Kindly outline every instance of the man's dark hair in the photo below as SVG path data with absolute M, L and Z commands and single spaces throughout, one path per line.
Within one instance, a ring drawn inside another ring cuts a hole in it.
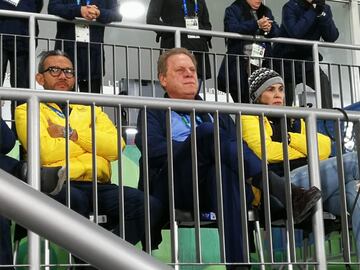
M 52 50 L 48 51 L 44 51 L 39 54 L 39 57 L 41 57 L 38 66 L 38 71 L 39 73 L 43 73 L 45 70 L 44 63 L 47 58 L 51 56 L 62 56 L 68 58 L 71 63 L 72 61 L 69 56 L 66 52 L 59 50 Z
M 158 76 L 159 78 L 160 74 L 166 74 L 167 70 L 167 62 L 168 58 L 174 55 L 183 54 L 184 54 L 190 57 L 196 69 L 197 65 L 197 63 L 194 55 L 188 50 L 184 48 L 173 48 L 162 53 L 159 58 L 157 64 Z

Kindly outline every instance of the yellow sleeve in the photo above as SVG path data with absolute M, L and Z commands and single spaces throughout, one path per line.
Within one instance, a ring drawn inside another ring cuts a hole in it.
M 261 153 L 262 155 L 261 146 L 261 141 L 259 121 L 259 117 L 255 116 L 243 115 L 241 118 L 242 123 L 243 139 L 259 158 L 261 159 Z M 271 140 L 272 133 L 272 129 L 267 119 L 265 117 L 265 138 L 267 153 L 267 158 L 269 163 L 277 163 L 283 161 L 283 147 L 281 142 L 276 142 Z M 290 160 L 301 158 L 306 156 L 294 148 L 290 146 L 288 147 L 289 157 Z
M 301 133 L 295 133 L 289 132 L 290 138 L 290 146 L 296 149 L 300 152 L 304 154 L 306 157 L 308 154 L 307 150 L 306 135 L 306 127 L 305 123 L 301 118 Z M 329 137 L 320 133 L 317 133 L 319 159 L 322 160 L 326 159 L 330 156 L 331 152 L 331 141 Z
M 66 144 L 65 138 L 52 138 L 47 130 L 48 126 L 48 117 L 49 119 L 52 117 L 43 113 L 42 108 L 43 104 L 40 104 L 40 149 L 41 165 L 50 165 L 57 162 L 61 161 L 65 161 L 66 155 L 65 143 Z M 15 113 L 15 121 L 18 137 L 23 147 L 27 150 L 27 104 L 22 104 L 16 108 Z M 69 140 L 70 158 L 75 157 L 85 152 L 80 146 Z M 55 118 L 50 120 L 56 122 Z
M 110 161 L 116 160 L 118 158 L 117 135 L 117 129 L 107 115 L 98 107 L 96 107 L 96 154 Z M 77 143 L 88 152 L 92 153 L 92 145 L 91 126 L 87 126 L 80 129 L 79 130 L 75 128 L 78 134 L 78 138 Z M 125 146 L 125 143 L 122 137 L 121 146 L 122 150 Z

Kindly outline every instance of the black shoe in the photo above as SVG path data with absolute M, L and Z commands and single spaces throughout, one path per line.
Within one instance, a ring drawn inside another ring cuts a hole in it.
M 293 209 L 294 223 L 296 224 L 300 223 L 308 217 L 311 213 L 318 200 L 321 198 L 321 192 L 317 187 L 313 186 L 310 189 L 306 190 L 302 188 L 294 187 L 292 189 L 292 201 Z
M 54 195 L 58 194 L 62 188 L 64 183 L 66 179 L 66 175 L 65 168 L 60 166 L 58 167 L 41 167 L 41 191 L 47 194 Z

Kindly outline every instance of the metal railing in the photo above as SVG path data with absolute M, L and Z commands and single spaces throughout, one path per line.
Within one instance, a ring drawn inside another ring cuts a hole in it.
M 11 89 L 2 88 L 0 92 L 1 99 L 27 99 L 29 106 L 28 123 L 30 127 L 28 131 L 28 140 L 31 146 L 28 152 L 28 158 L 31 170 L 29 177 L 32 188 L 39 189 L 39 163 L 34 161 L 39 160 L 39 120 L 39 102 L 68 102 L 72 104 L 83 104 L 91 106 L 99 106 L 115 108 L 134 108 L 146 110 L 157 109 L 168 112 L 172 110 L 192 112 L 211 112 L 214 116 L 215 149 L 219 149 L 219 131 L 218 122 L 219 113 L 225 113 L 234 116 L 239 130 L 240 117 L 244 114 L 275 117 L 280 117 L 283 121 L 287 118 L 301 118 L 305 120 L 307 125 L 307 136 L 309 171 L 310 184 L 320 187 L 321 182 L 319 172 L 319 164 L 317 150 L 316 119 L 330 119 L 338 121 L 345 117 L 337 111 L 329 110 L 307 109 L 283 107 L 243 105 L 211 102 L 175 100 L 152 98 L 103 95 L 95 95 L 49 91 L 19 90 L 15 92 Z M 302 261 L 295 256 L 294 238 L 288 240 L 291 244 L 287 255 L 287 260 L 281 262 L 275 261 L 271 243 L 267 247 L 269 251 L 269 261 L 263 262 L 252 262 L 247 254 L 243 263 L 255 265 L 313 265 L 318 269 L 325 269 L 328 264 L 324 244 L 325 239 L 322 206 L 319 202 L 313 217 L 313 227 L 315 251 L 313 262 Z M 17 196 L 25 196 L 11 190 L 21 184 L 17 184 L 11 189 L 2 191 L 1 211 L 10 217 L 19 220 L 21 224 L 27 225 L 36 232 L 67 247 L 71 247 L 71 243 L 66 242 L 67 237 L 60 241 L 61 235 L 69 234 L 72 229 L 69 225 L 69 231 L 63 228 L 61 234 L 54 238 L 53 233 L 61 233 L 55 228 L 47 228 L 45 232 L 43 227 L 34 226 L 35 219 L 41 220 L 47 219 L 47 214 L 51 207 L 44 212 L 38 212 L 39 208 L 31 209 L 31 203 L 25 209 L 28 213 L 27 217 L 22 216 L 23 210 L 12 213 L 4 208 L 15 201 L 19 200 L 19 210 L 25 202 Z M 221 262 L 206 263 L 202 260 L 201 249 L 200 221 L 195 222 L 197 244 L 195 261 L 188 263 L 181 263 L 173 256 L 170 265 L 229 265 L 225 258 L 224 235 L 222 221 L 222 217 L 218 216 L 220 240 L 220 246 Z M 31 269 L 39 269 L 39 254 L 40 250 L 39 239 L 35 238 L 30 244 L 29 251 L 30 265 Z M 270 192 L 264 187 L 265 198 L 264 207 L 269 211 L 265 218 L 266 236 L 271 240 L 271 212 L 268 197 Z M 89 262 L 100 266 L 101 257 L 95 259 L 87 257 L 85 253 L 78 253 L 75 249 L 79 247 L 84 248 L 87 242 L 79 239 L 79 244 L 69 249 Z M 358 264 L 358 262 L 351 261 L 350 248 L 347 244 L 344 249 L 344 261 L 338 264 Z M 215 165 L 217 173 L 221 171 L 221 156 L 218 150 Z M 349 113 L 349 120 L 358 123 L 360 115 L 356 113 Z M 197 195 L 194 206 L 195 217 L 199 217 L 199 199 Z M 219 213 L 223 213 L 221 201 L 224 196 L 219 189 L 218 200 Z M 174 205 L 170 207 L 170 224 L 175 223 Z M 293 233 L 294 227 L 291 217 L 287 222 L 289 231 Z M 149 220 L 147 220 L 146 229 L 147 240 L 151 239 L 149 228 Z M 245 171 L 243 161 L 239 158 L 239 172 Z M 195 179 L 197 174 L 196 159 L 192 159 Z M 247 224 L 247 215 L 242 215 L 241 224 Z M 345 194 L 343 190 L 340 194 L 340 200 L 345 202 Z M 197 185 L 192 186 L 193 193 L 198 195 Z M 343 211 L 341 215 L 346 224 L 347 213 Z M 32 193 L 44 202 L 46 196 L 42 196 Z M 239 175 L 240 186 L 244 185 L 244 179 Z M 267 164 L 263 162 L 263 171 L 267 173 Z M 287 199 L 290 205 L 290 191 L 287 189 Z M 172 164 L 172 158 L 171 153 L 168 157 L 168 164 Z M 166 126 L 170 127 L 171 118 L 167 118 Z M 172 241 L 171 250 L 177 249 L 173 240 Z M 342 235 L 346 238 L 345 243 L 350 243 L 348 235 Z M 249 244 L 248 239 L 244 235 L 244 244 Z M 217 178 L 218 183 L 222 182 L 220 173 Z M 149 191 L 145 188 L 145 196 L 150 196 Z M 241 198 L 242 205 L 246 205 L 245 198 Z M 340 154 L 341 144 L 337 144 L 337 148 Z M 169 147 L 171 139 L 168 135 L 167 141 Z M 142 166 L 149 166 L 147 159 Z M 174 179 L 170 175 L 169 182 L 173 183 Z M 111 253 L 116 257 L 120 257 L 118 253 Z M 74 217 L 74 222 L 82 219 Z M 338 131 L 336 140 L 340 141 Z M 89 222 L 81 221 L 84 226 Z M 237 139 L 241 141 L 241 132 Z M 170 192 L 169 196 L 173 198 L 174 194 Z M 339 161 L 343 155 L 338 155 Z M 2 178 L 2 183 L 8 182 Z M 250 250 L 247 245 L 245 250 Z M 193 138 L 196 141 L 196 133 Z M 342 230 L 348 230 L 344 226 Z M 170 233 L 174 237 L 174 231 Z M 287 177 L 289 182 L 289 171 Z M 194 150 L 196 154 L 196 145 Z
M 323 63 L 319 62 L 319 48 L 323 48 L 338 49 L 356 51 L 360 50 L 360 46 L 336 43 L 331 43 L 293 39 L 277 38 L 270 39 L 256 36 L 249 36 L 233 33 L 202 30 L 192 30 L 184 28 L 132 23 L 112 23 L 105 26 L 108 28 L 127 29 L 173 33 L 175 38 L 175 46 L 180 48 L 181 44 L 180 38 L 182 34 L 190 34 L 204 36 L 216 37 L 226 39 L 238 39 L 255 42 L 265 42 L 295 44 L 299 45 L 310 46 L 313 48 L 313 60 L 311 63 L 314 67 L 314 87 L 318 107 L 321 107 L 320 75 L 320 66 L 324 67 L 328 77 L 333 77 L 332 86 L 333 93 L 339 94 L 342 104 L 345 96 L 347 105 L 359 99 L 358 95 L 356 94 L 359 90 L 357 84 L 359 76 L 359 67 L 355 66 L 351 63 Z M 130 80 L 136 79 L 137 86 L 141 95 L 142 91 L 142 82 L 145 80 L 151 84 L 152 94 L 155 93 L 156 87 L 154 82 L 157 80 L 155 72 L 155 64 L 154 60 L 160 52 L 160 49 L 142 47 L 135 44 L 132 46 L 127 46 L 119 44 L 100 44 L 109 58 L 105 63 L 113 63 L 104 65 L 108 66 L 105 77 L 109 80 L 102 78 L 102 85 L 106 85 L 106 81 L 110 81 L 113 88 L 113 93 L 117 94 L 120 90 L 129 91 Z M 35 36 L 35 21 L 49 21 L 77 23 L 79 22 L 94 25 L 101 25 L 101 24 L 80 19 L 68 21 L 52 15 L 8 11 L 0 10 L 0 16 L 9 16 L 25 18 L 29 18 L 29 49 L 30 69 L 29 76 L 31 88 L 35 87 L 35 82 L 34 78 L 36 62 L 36 41 L 38 41 L 40 47 L 46 50 L 51 48 L 53 43 L 57 40 L 48 37 L 44 37 L 40 35 L 38 39 Z M 217 89 L 217 83 L 216 79 L 219 67 L 219 60 L 227 55 L 222 52 L 203 53 L 210 58 L 211 68 L 213 79 L 208 81 L 204 78 L 202 88 L 205 96 L 206 94 L 205 89 L 212 88 Z M 348 77 L 350 82 L 341 81 L 341 76 L 337 77 L 338 71 L 327 67 L 337 66 L 347 66 L 348 70 L 342 70 L 342 75 Z M 124 83 L 124 89 L 116 89 L 116 85 L 120 84 L 122 79 Z M 351 93 L 345 93 L 341 90 L 345 87 L 351 88 Z M 225 91 L 229 101 L 229 87 Z M 241 61 L 247 56 L 238 56 Z M 307 78 L 303 76 L 303 81 L 306 82 Z M 351 95 L 351 101 L 346 97 Z M 77 60 L 75 59 L 75 68 L 77 65 Z M 333 106 L 340 106 L 339 102 Z M 299 61 L 304 64 L 308 61 Z M 104 71 L 105 66 L 102 66 L 102 71 Z M 102 55 L 102 60 L 106 55 Z
M 336 111 L 292 108 L 277 108 L 244 104 L 232 104 L 204 102 L 192 102 L 175 100 L 151 99 L 153 98 L 63 93 L 50 91 L 16 90 L 1 87 L 0 97 L 5 100 L 16 99 L 27 99 L 30 110 L 29 121 L 28 140 L 32 142 L 29 146 L 28 155 L 30 168 L 29 175 L 29 184 L 39 190 L 39 169 L 40 164 L 39 153 L 39 103 L 48 101 L 57 102 L 66 102 L 115 108 L 116 114 L 123 108 L 134 109 L 154 108 L 168 111 L 177 110 L 200 112 L 204 111 L 214 113 L 227 113 L 233 115 L 239 123 L 240 114 L 251 114 L 263 116 L 275 116 L 285 118 L 302 118 L 306 120 L 309 155 L 309 170 L 310 180 L 312 185 L 320 186 L 319 167 L 317 155 L 316 119 L 327 119 L 338 120 L 343 119 L 343 115 Z M 150 81 L 151 87 L 151 96 L 155 96 L 154 56 L 158 53 L 159 49 L 125 46 L 114 44 L 103 44 L 113 50 L 120 47 L 125 54 L 126 64 L 125 70 L 126 90 L 128 90 L 132 77 L 129 70 L 134 61 L 130 61 L 129 50 L 134 49 L 137 55 L 138 77 L 137 75 L 139 93 L 142 94 L 142 81 L 145 76 Z M 274 262 L 272 246 L 268 245 L 271 260 L 257 265 L 295 265 L 299 264 L 316 265 L 316 269 L 325 269 L 328 263 L 324 246 L 324 235 L 322 207 L 319 203 L 313 219 L 313 229 L 315 241 L 315 260 L 311 263 L 299 261 L 295 255 L 293 236 L 289 241 L 291 243 L 286 262 Z M 182 28 L 137 24 L 113 23 L 105 26 L 118 28 L 168 32 L 174 33 L 177 47 L 181 46 L 180 37 L 182 33 L 215 37 L 240 39 L 254 41 L 270 41 L 267 39 L 230 33 L 199 30 L 191 30 Z M 30 69 L 29 76 L 31 89 L 36 89 L 35 80 L 36 49 L 35 20 L 58 21 L 66 21 L 55 16 L 49 15 L 4 11 L 0 10 L 0 15 L 29 18 L 29 33 L 30 45 L 29 49 Z M 318 57 L 319 47 L 353 50 L 359 50 L 360 46 L 289 39 L 275 38 L 270 42 L 277 42 L 312 46 L 314 59 L 316 90 L 320 90 L 319 73 L 320 63 Z M 29 251 L 30 265 L 31 269 L 38 269 L 40 264 L 40 251 L 39 238 L 34 234 L 30 234 Z M 188 264 L 199 265 L 206 265 L 201 258 L 201 240 L 199 228 L 200 224 L 197 219 L 196 226 L 196 239 L 197 243 L 196 254 L 197 260 Z M 142 57 L 145 50 L 149 52 L 149 74 L 142 76 Z M 208 53 L 213 58 L 212 62 L 214 73 L 218 71 L 217 61 L 219 56 L 224 57 L 224 53 Z M 271 228 L 270 211 L 266 216 L 267 238 L 271 240 Z M 225 259 L 224 234 L 220 226 L 221 245 L 220 250 L 221 257 Z M 354 66 L 328 63 L 328 67 L 335 66 L 337 70 L 343 67 L 350 69 L 360 69 Z M 352 264 L 349 254 L 349 247 L 344 248 L 346 261 L 338 264 Z M 113 62 L 113 71 L 119 66 L 115 51 L 111 58 Z M 147 246 L 148 252 L 151 236 L 149 230 L 149 224 L 146 224 Z M 350 120 L 356 122 L 360 119 L 357 113 L 349 113 Z M 112 79 L 115 94 L 118 78 L 115 72 Z M 49 46 L 54 40 L 42 37 L 37 39 L 39 43 L 43 38 Z M 181 265 L 173 255 L 170 265 Z M 171 207 L 171 224 L 175 223 L 174 216 L 174 207 Z M 289 233 L 293 235 L 293 225 L 289 219 Z M 84 256 L 88 261 L 97 265 L 98 261 Z M 247 216 L 242 215 L 242 224 L 247 224 Z M 213 264 L 224 265 L 228 263 L 223 260 Z M 320 91 L 316 91 L 318 105 L 320 100 Z M 266 198 L 265 207 L 270 210 L 270 206 Z M 243 170 L 243 164 L 239 161 L 239 170 Z M 342 215 L 342 221 L 347 217 L 345 211 Z M 249 255 L 244 263 L 251 263 Z M 172 251 L 177 248 L 172 240 Z M 215 90 L 215 100 L 218 100 L 218 92 Z M 199 216 L 199 209 L 194 209 L 197 217 Z M 216 168 L 219 173 L 220 170 L 218 160 Z M 350 101 L 357 101 L 354 94 Z M 206 83 L 204 82 L 203 87 L 205 96 Z M 244 242 L 247 246 L 248 240 L 245 236 Z M 267 171 L 265 162 L 262 170 Z M 342 192 L 341 197 L 345 202 L 345 196 Z M 84 23 L 90 23 L 83 20 L 76 20 Z M 146 159 L 144 166 L 148 166 Z M 345 242 L 349 243 L 348 236 Z M 342 73 L 338 78 L 343 78 Z M 352 76 L 350 70 L 348 76 Z M 353 87 L 353 81 L 349 86 Z M 268 196 L 267 190 L 264 196 Z M 174 231 L 170 234 L 174 237 Z M 46 232 L 37 231 L 41 234 Z M 229 95 L 227 90 L 227 101 Z M 347 104 L 342 100 L 342 104 Z M 216 81 L 214 85 L 216 90 Z M 146 196 L 150 195 L 146 192 Z

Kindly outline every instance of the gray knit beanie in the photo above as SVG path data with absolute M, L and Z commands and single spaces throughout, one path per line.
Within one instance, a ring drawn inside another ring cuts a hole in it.
M 284 82 L 282 78 L 276 71 L 266 68 L 260 68 L 253 72 L 248 79 L 249 86 L 250 98 L 251 103 L 256 103 L 256 102 L 260 96 L 266 89 L 274 84 L 278 84 L 279 83 L 283 85 L 284 85 Z

